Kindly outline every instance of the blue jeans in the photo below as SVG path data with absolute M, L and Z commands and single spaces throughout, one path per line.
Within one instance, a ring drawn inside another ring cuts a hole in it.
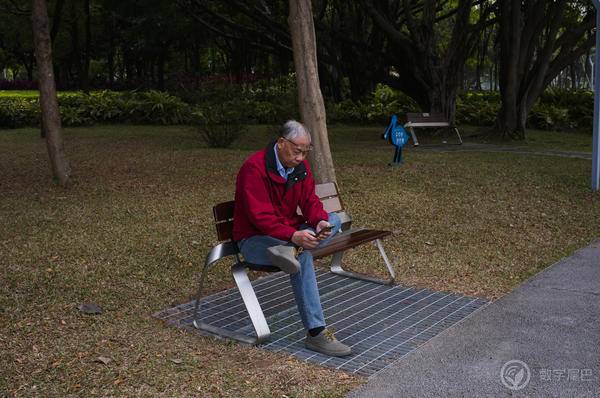
M 290 279 L 298 310 L 305 329 L 308 330 L 319 327 L 325 327 L 325 322 L 317 285 L 316 277 L 313 264 L 313 258 L 311 252 L 305 250 L 298 257 L 301 267 L 300 271 L 290 275 Z M 258 235 L 239 241 L 238 245 L 242 254 L 246 261 L 254 264 L 265 265 L 272 265 L 266 253 L 268 247 L 279 245 L 292 245 L 292 243 L 280 240 L 270 236 Z M 328 221 L 333 227 L 331 235 L 327 238 L 319 243 L 319 246 L 328 242 L 340 229 L 341 225 L 341 221 L 339 217 L 336 213 L 328 213 Z M 304 223 L 299 229 L 309 229 L 314 230 Z

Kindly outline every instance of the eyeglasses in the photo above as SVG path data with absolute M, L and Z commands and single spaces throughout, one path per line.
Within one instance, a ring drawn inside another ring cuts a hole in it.
M 301 148 L 295 143 L 289 139 L 286 139 L 288 138 L 282 136 L 283 139 L 294 145 L 294 150 L 293 148 L 294 155 L 302 155 L 306 158 L 312 149 L 313 151 L 313 147 L 310 143 L 307 149 L 303 149 Z

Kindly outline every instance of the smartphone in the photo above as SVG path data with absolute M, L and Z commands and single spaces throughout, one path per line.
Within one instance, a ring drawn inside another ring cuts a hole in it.
M 328 232 L 332 230 L 333 227 L 332 224 L 321 229 L 318 234 L 317 234 L 314 236 L 318 238 L 326 232 Z

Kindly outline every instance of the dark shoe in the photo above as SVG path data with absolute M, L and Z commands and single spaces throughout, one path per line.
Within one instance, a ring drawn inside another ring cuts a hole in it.
M 293 246 L 278 245 L 267 248 L 267 254 L 269 258 L 273 265 L 279 268 L 284 272 L 289 274 L 293 274 L 299 271 L 301 267 L 300 263 L 296 258 L 296 250 Z
M 353 353 L 350 347 L 338 341 L 332 332 L 325 328 L 321 333 L 314 337 L 307 333 L 305 344 L 306 348 L 329 356 L 340 357 L 347 356 Z

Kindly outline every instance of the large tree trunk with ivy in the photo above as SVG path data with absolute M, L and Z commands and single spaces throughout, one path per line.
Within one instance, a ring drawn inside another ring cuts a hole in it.
M 51 45 L 46 0 L 33 0 L 32 7 L 32 26 L 36 59 L 38 67 L 40 99 L 42 118 L 46 131 L 46 141 L 53 175 L 62 187 L 67 185 L 71 171 L 68 160 L 65 153 L 61 129 L 61 123 L 59 111 L 53 70 Z
M 527 119 L 534 105 L 549 83 L 565 68 L 588 51 L 594 43 L 594 36 L 591 31 L 594 26 L 594 7 L 589 7 L 581 18 L 581 10 L 568 7 L 580 7 L 565 0 L 548 1 L 544 0 L 530 1 L 523 4 L 521 0 L 500 0 L 499 5 L 500 28 L 499 33 L 500 54 L 499 59 L 499 76 L 501 99 L 501 106 L 493 133 L 505 139 L 524 139 Z
M 289 17 L 288 21 L 292 38 L 294 65 L 295 65 L 300 111 L 303 123 L 307 126 L 311 133 L 314 149 L 310 156 L 313 172 L 317 183 L 330 182 L 336 182 L 334 167 L 328 139 L 325 108 L 322 94 L 319 83 L 315 32 L 310 0 L 289 0 Z

